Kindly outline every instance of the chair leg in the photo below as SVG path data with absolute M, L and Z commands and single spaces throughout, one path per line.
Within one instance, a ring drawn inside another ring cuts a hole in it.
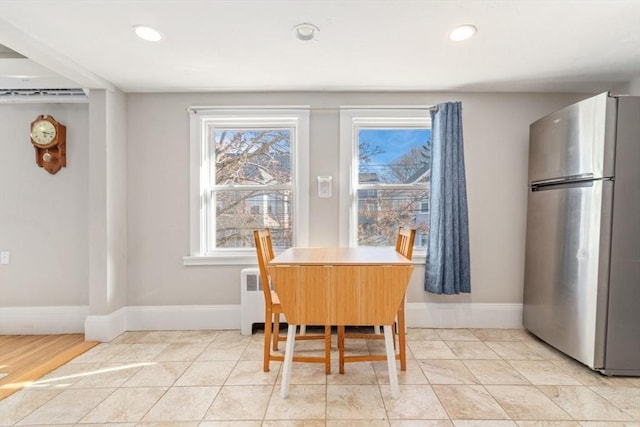
M 338 334 L 337 338 L 338 342 L 339 358 L 339 373 L 344 375 L 344 369 L 345 359 L 344 361 L 345 353 L 344 343 L 345 339 L 345 326 L 344 325 L 340 326 L 337 326 L 337 330 Z
M 395 399 L 399 397 L 399 388 L 397 372 L 396 361 L 395 353 L 393 345 L 393 335 L 392 326 L 388 325 L 383 326 L 384 329 L 385 345 L 387 357 L 388 370 L 391 392 L 392 397 Z
M 406 357 L 406 335 L 405 312 L 405 300 L 404 298 L 399 308 L 397 316 L 398 320 L 397 324 L 398 328 L 399 346 L 399 350 L 401 371 L 406 371 L 407 366 Z
M 325 325 L 325 373 L 330 375 L 331 371 L 331 325 Z
M 280 314 L 276 313 L 274 316 L 274 320 L 273 325 L 274 325 L 273 338 L 273 351 L 278 351 L 279 325 L 280 318 Z
M 270 353 L 272 324 L 272 315 L 271 311 L 266 311 L 265 319 L 264 334 L 263 364 L 263 372 L 269 372 L 270 362 Z
M 287 340 L 286 340 L 284 360 L 283 365 L 283 372 L 282 379 L 281 390 L 280 394 L 282 398 L 286 398 L 288 394 L 290 376 L 293 358 L 294 347 L 296 330 L 296 325 L 291 325 L 291 323 L 288 327 Z

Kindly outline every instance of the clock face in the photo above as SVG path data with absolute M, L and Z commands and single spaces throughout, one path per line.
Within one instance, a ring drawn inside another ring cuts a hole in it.
M 56 128 L 50 121 L 46 120 L 39 120 L 32 125 L 31 132 L 31 137 L 34 143 L 43 146 L 49 145 L 56 137 Z

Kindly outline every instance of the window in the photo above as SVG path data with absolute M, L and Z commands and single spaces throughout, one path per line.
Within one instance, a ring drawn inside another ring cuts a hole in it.
M 253 229 L 270 228 L 275 248 L 283 248 L 308 244 L 308 193 L 299 189 L 308 189 L 308 108 L 284 109 L 267 108 L 263 109 L 213 109 L 192 107 L 191 123 L 191 257 L 185 257 L 185 264 L 218 263 L 210 262 L 213 257 L 226 264 L 247 263 L 248 257 L 255 258 Z M 209 261 L 197 260 L 204 257 Z
M 344 107 L 341 112 L 340 165 L 341 178 L 340 211 L 340 244 L 351 246 L 391 246 L 395 244 L 398 227 L 402 225 L 417 228 L 416 255 L 425 250 L 427 242 L 429 209 L 429 187 L 431 148 L 431 119 L 426 107 L 422 109 L 390 108 L 353 109 Z

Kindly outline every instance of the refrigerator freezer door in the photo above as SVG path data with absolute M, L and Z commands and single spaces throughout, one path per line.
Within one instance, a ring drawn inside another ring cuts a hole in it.
M 567 177 L 582 177 L 597 178 L 613 176 L 615 135 L 616 100 L 604 93 L 567 107 L 549 115 L 533 123 L 530 128 L 529 167 L 529 182 L 545 181 Z
M 613 182 L 599 180 L 589 182 L 545 187 L 542 191 L 529 191 L 525 269 L 523 324 L 528 330 L 558 349 L 594 369 L 601 368 L 603 363 L 606 322 L 606 310 L 610 213 Z

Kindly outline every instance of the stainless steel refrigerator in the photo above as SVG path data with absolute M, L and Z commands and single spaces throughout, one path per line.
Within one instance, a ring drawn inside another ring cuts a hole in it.
M 640 97 L 613 97 L 606 93 L 581 101 L 542 118 L 530 125 L 529 167 L 529 182 L 526 241 L 523 326 L 544 341 L 593 369 L 608 375 L 640 375 Z

